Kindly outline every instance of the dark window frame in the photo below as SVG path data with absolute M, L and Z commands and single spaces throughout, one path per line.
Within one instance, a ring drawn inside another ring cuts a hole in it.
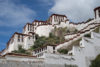
M 29 23 L 28 25 L 28 32 L 29 30 Z
M 24 42 L 24 38 L 22 34 L 22 42 Z
M 98 10 L 99 16 L 100 18 L 100 9 Z
M 55 50 L 55 46 L 53 46 L 53 50 Z
M 20 35 L 18 35 L 18 42 L 20 42 Z

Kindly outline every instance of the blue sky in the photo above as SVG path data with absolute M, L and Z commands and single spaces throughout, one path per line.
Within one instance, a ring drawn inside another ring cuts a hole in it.
M 53 2 L 44 0 L 45 1 L 37 0 L 0 0 L 0 50 L 4 49 L 8 40 L 9 40 L 13 33 L 17 31 L 18 32 L 22 32 L 22 29 L 24 25 L 28 22 L 32 23 L 30 22 L 34 21 L 34 19 L 42 20 L 46 20 L 48 17 L 48 11 L 51 7 L 53 4 Z
M 65 14 L 70 20 L 71 21 L 76 22 L 85 21 L 89 18 L 93 18 L 94 16 L 94 14 L 93 9 L 98 6 L 100 6 L 100 1 L 98 0 L 93 0 L 89 1 L 85 0 L 76 0 L 78 1 L 70 0 L 0 0 L 0 50 L 4 49 L 6 45 L 6 44 L 14 32 L 22 32 L 23 26 L 28 22 L 32 23 L 31 22 L 35 19 L 40 20 L 44 20 L 48 19 L 48 18 L 52 13 Z

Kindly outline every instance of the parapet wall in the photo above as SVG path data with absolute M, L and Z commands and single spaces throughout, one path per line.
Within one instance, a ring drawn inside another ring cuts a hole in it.
M 62 64 L 51 64 L 41 63 L 29 62 L 16 61 L 9 61 L 5 60 L 5 61 L 0 62 L 0 67 L 70 67 L 65 64 L 61 65 Z M 1 60 L 0 59 L 0 61 L 1 61 Z

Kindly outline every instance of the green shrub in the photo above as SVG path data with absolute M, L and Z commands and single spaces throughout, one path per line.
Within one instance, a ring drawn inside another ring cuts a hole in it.
M 87 34 L 85 35 L 83 36 L 85 37 L 91 37 L 91 34 Z
M 91 67 L 100 67 L 100 55 L 99 55 L 93 60 L 92 61 L 92 62 L 90 66 Z
M 35 35 L 36 41 L 35 40 L 34 45 L 29 49 L 34 50 L 45 45 L 54 45 L 59 44 L 65 41 L 65 38 L 64 37 L 67 32 L 68 32 L 67 27 L 63 28 L 62 27 L 58 28 L 55 27 L 49 35 L 49 37 L 41 36 L 40 38 L 37 34 Z M 71 30 L 70 31 L 75 33 L 75 32 L 79 31 L 78 30 L 74 28 L 70 28 Z
M 28 50 L 23 49 L 21 45 L 19 45 L 18 48 L 18 50 L 11 51 L 14 53 L 17 53 L 30 55 L 32 53 L 28 52 L 26 51 Z
M 68 50 L 66 49 L 59 49 L 58 52 L 62 54 L 67 54 L 68 52 Z
M 65 67 L 79 67 L 76 65 L 69 65 L 65 64 Z
M 42 36 L 37 38 L 35 42 L 34 41 L 34 45 L 30 48 L 32 50 L 33 48 L 33 50 L 43 46 L 46 45 L 55 45 L 60 43 L 64 41 L 65 41 L 63 37 L 60 38 L 60 37 L 53 35 L 55 34 L 50 33 L 49 36 L 49 37 Z
M 37 48 L 41 47 L 45 45 L 55 45 L 61 43 L 65 41 L 65 38 L 64 37 L 67 32 L 67 27 L 63 28 L 62 27 L 58 28 L 55 27 L 53 31 L 52 29 L 52 31 L 49 35 L 49 37 L 45 37 L 45 36 L 40 37 L 36 34 L 35 36 L 36 40 L 34 43 L 34 45 L 29 49 L 33 49 L 33 50 Z M 73 28 L 75 29 L 71 29 L 71 31 L 77 32 L 77 29 Z
M 99 29 L 100 27 L 99 27 L 95 29 L 94 32 L 99 33 Z

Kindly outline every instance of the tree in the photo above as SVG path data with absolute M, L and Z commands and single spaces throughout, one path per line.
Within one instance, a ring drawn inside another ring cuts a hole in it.
M 42 46 L 46 43 L 46 40 L 47 38 L 43 36 L 41 37 L 39 37 L 34 43 L 35 45 L 33 47 L 34 49 Z
M 37 48 L 41 47 L 45 45 L 53 45 L 61 43 L 65 41 L 64 35 L 66 34 L 67 30 L 66 26 L 65 28 L 60 28 L 62 27 L 58 28 L 55 27 L 53 31 L 52 29 L 52 31 L 49 35 L 49 37 L 41 36 L 40 38 L 37 34 L 35 37 L 36 37 L 36 42 L 35 40 L 34 45 L 29 49 L 33 49 L 33 50 Z
M 34 41 L 34 45 L 29 49 L 33 49 L 33 50 L 37 48 L 41 47 L 45 45 L 51 45 L 60 44 L 58 43 L 63 42 L 64 38 L 62 41 L 60 37 L 56 36 L 52 33 L 51 34 L 50 32 L 49 37 L 45 37 L 45 36 L 38 37 L 38 39 L 36 39 L 35 43 Z

